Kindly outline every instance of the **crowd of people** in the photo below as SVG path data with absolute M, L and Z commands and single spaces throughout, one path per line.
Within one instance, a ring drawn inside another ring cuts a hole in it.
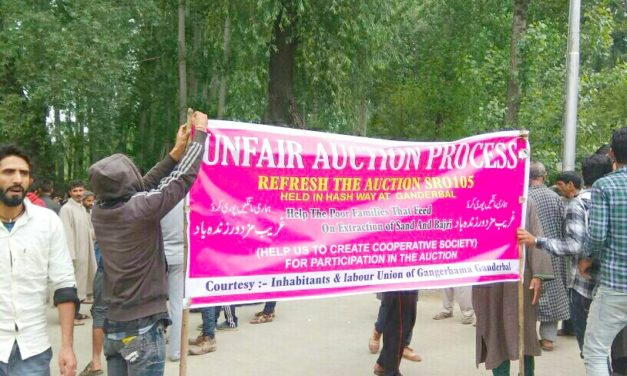
M 180 361 L 184 271 L 184 198 L 196 177 L 205 148 L 207 115 L 197 112 L 192 115 L 193 137 L 188 126 L 179 127 L 173 149 L 144 176 L 127 156 L 116 153 L 93 164 L 89 170 L 89 188 L 82 181 L 69 182 L 65 202 L 54 196 L 52 185 L 33 181 L 31 161 L 26 153 L 14 145 L 0 145 L 0 279 L 0 375 L 49 375 L 52 353 L 47 334 L 46 309 L 50 303 L 57 307 L 62 336 L 58 358 L 61 375 L 76 375 L 78 366 L 73 347 L 73 327 L 92 319 L 92 355 L 79 376 L 111 375 L 163 375 L 166 360 Z M 609 145 L 582 160 L 581 174 L 569 170 L 558 173 L 553 186 L 548 186 L 545 165 L 535 160 L 531 165 L 525 229 L 517 229 L 517 240 L 526 247 L 524 271 L 524 375 L 535 375 L 534 357 L 559 345 L 558 336 L 575 335 L 588 376 L 627 376 L 627 127 L 615 130 Z M 443 289 L 443 309 L 432 318 L 436 321 L 454 317 L 454 300 L 458 301 L 462 324 L 476 326 L 476 365 L 482 364 L 496 376 L 510 375 L 510 362 L 519 358 L 518 296 L 517 283 L 496 283 Z M 419 362 L 423 357 L 410 346 L 416 315 L 418 291 L 392 291 L 379 294 L 380 307 L 368 345 L 369 352 L 380 354 L 372 369 L 375 375 L 398 376 L 401 359 Z M 235 306 L 201 308 L 202 323 L 198 337 L 188 339 L 189 355 L 203 355 L 217 350 L 215 330 L 233 330 L 239 326 Z M 249 320 L 255 325 L 274 321 L 276 302 L 270 301 Z M 89 314 L 80 311 L 86 304 L 91 306 Z M 223 311 L 225 320 L 217 322 Z

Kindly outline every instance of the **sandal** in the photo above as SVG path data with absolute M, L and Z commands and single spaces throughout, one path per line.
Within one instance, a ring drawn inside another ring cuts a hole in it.
M 78 376 L 95 376 L 104 375 L 104 371 L 102 369 L 96 370 L 93 369 L 93 362 L 89 362 L 85 368 L 83 370 Z
M 91 317 L 88 315 L 79 313 L 76 318 L 76 320 L 83 320 L 88 319 Z
M 256 316 L 249 322 L 252 324 L 260 324 L 270 322 L 274 321 L 273 320 L 273 314 L 263 314 L 263 313 L 259 316 L 254 315 Z
M 554 347 L 554 345 L 553 341 L 545 339 L 543 339 L 539 341 L 541 348 L 545 351 L 553 351 Z
M 265 315 L 264 311 L 259 311 L 254 314 L 255 317 L 259 317 Z M 273 312 L 269 314 L 265 314 L 270 316 L 273 318 L 275 317 L 275 313 Z
M 81 320 L 77 319 L 74 319 L 74 326 L 80 326 L 85 325 L 85 322 Z

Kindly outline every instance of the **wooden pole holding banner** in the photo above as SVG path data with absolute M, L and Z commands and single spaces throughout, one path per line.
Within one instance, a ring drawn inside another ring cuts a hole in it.
M 180 342 L 181 350 L 179 368 L 179 376 L 183 376 L 187 375 L 188 342 L 189 310 L 189 300 L 184 297 L 181 330 L 181 338 Z M 184 243 L 183 252 L 183 265 L 185 269 L 183 285 L 183 291 L 185 291 L 185 277 L 187 269 L 188 257 L 188 244 L 187 231 L 188 225 L 187 216 L 189 212 L 189 205 L 186 200 L 184 203 L 184 217 L 183 237 Z M 187 115 L 186 126 L 187 130 L 191 130 L 191 120 L 193 112 L 192 108 L 188 108 Z
M 525 249 L 523 245 L 519 245 L 519 261 L 520 265 L 519 267 L 520 279 L 518 285 L 518 310 L 519 336 L 518 340 L 519 350 L 519 376 L 525 376 L 524 351 L 525 342 L 524 337 L 525 333 L 524 326 L 524 269 L 525 255 L 524 253 Z
M 519 364 L 519 376 L 524 376 L 525 374 L 524 352 L 525 344 L 525 332 L 524 303 L 525 285 L 524 287 L 525 259 L 525 246 L 518 244 L 519 250 L 519 273 L 520 277 L 518 285 L 518 328 Z M 524 130 L 520 132 L 520 138 L 528 139 L 528 131 Z M 524 206 L 526 199 L 525 197 L 520 197 L 519 204 Z M 525 218 L 526 213 L 521 213 L 522 218 Z M 528 158 L 527 154 L 526 158 Z

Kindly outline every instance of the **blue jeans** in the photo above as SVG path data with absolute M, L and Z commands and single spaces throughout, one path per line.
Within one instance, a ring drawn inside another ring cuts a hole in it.
M 102 294 L 104 282 L 104 269 L 99 266 L 93 280 L 93 303 L 90 311 L 93 319 L 92 324 L 93 328 L 103 328 L 106 315 L 107 307 L 103 300 Z
M 215 338 L 216 322 L 216 311 L 220 307 L 205 307 L 200 309 L 201 313 L 202 321 L 202 335 L 212 337 L 210 338 Z
M 570 303 L 571 321 L 573 329 L 579 345 L 580 351 L 582 351 L 584 342 L 584 338 L 586 330 L 586 325 L 590 307 L 592 300 L 585 297 L 573 289 L 570 289 Z
M 50 347 L 44 352 L 24 360 L 22 358 L 16 341 L 15 341 L 12 348 L 8 363 L 0 362 L 0 376 L 26 375 L 31 376 L 50 376 L 50 361 L 52 357 L 52 351 Z
M 269 301 L 267 302 L 266 302 L 263 309 L 263 313 L 267 315 L 272 314 L 274 313 L 277 302 L 275 301 Z
M 109 375 L 122 376 L 161 376 L 164 374 L 165 358 L 165 348 L 164 325 L 162 321 L 157 321 L 147 332 L 138 335 L 128 343 L 124 344 L 122 340 L 109 339 L 105 334 L 104 353 L 107 360 L 107 371 Z
M 627 324 L 627 294 L 604 286 L 599 286 L 596 291 L 593 301 L 590 307 L 587 324 L 583 349 L 584 361 L 587 372 L 587 376 L 609 376 L 608 362 L 609 350 L 615 337 Z

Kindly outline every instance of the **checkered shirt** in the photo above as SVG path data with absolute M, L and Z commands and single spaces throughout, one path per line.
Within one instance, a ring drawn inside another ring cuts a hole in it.
M 557 321 L 566 319 L 570 316 L 568 295 L 567 291 L 568 275 L 563 257 L 554 255 L 550 255 L 555 279 L 542 282 L 542 288 L 543 292 L 540 297 L 538 311 L 538 321 L 545 322 Z M 562 199 L 559 195 L 544 185 L 530 186 L 529 195 L 537 204 L 538 214 L 543 230 L 544 234 L 547 238 L 560 238 L 562 234 L 563 215 L 564 211 Z
M 579 293 L 584 296 L 591 299 L 595 283 L 591 280 L 581 276 L 578 270 L 578 262 L 583 250 L 583 245 L 587 236 L 587 205 L 589 205 L 590 195 L 589 191 L 581 191 L 575 198 L 568 200 L 566 205 L 564 219 L 562 227 L 562 236 L 558 238 L 537 238 L 537 246 L 553 255 L 560 256 L 570 256 L 571 262 L 568 281 L 568 287 L 574 289 Z
M 593 186 L 591 206 L 589 220 L 589 235 L 584 245 L 584 255 L 599 259 L 601 264 L 600 277 L 600 284 L 611 289 L 627 294 L 627 165 L 617 170 L 596 181 Z

